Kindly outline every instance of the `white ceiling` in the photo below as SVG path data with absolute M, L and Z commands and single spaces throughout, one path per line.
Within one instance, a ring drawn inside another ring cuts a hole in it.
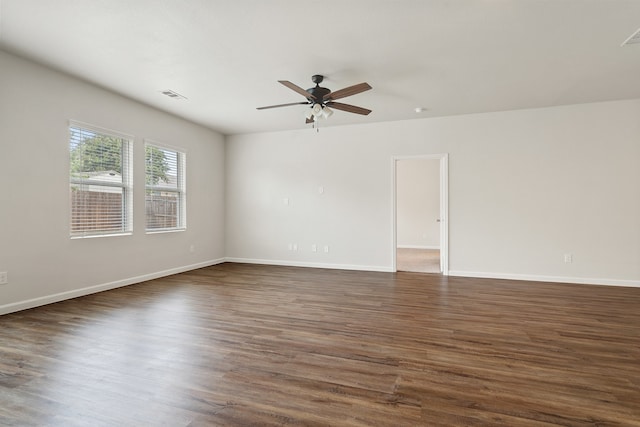
M 0 0 L 0 47 L 77 76 L 134 99 L 228 134 L 304 128 L 303 106 L 257 111 L 258 106 L 304 101 L 301 96 L 276 82 L 284 79 L 308 89 L 313 73 L 326 75 L 323 85 L 334 91 L 366 80 L 374 89 L 339 101 L 373 109 L 369 117 L 338 111 L 321 126 L 409 119 L 634 98 L 640 98 L 640 44 L 620 46 L 622 42 L 640 27 L 640 0 L 178 0 Z M 186 100 L 171 99 L 159 93 L 167 88 L 184 95 Z M 429 110 L 419 114 L 413 110 L 418 106 Z

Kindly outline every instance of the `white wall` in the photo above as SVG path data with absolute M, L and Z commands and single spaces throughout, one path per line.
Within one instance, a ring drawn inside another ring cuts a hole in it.
M 0 314 L 216 262 L 224 259 L 388 271 L 392 263 L 392 156 L 449 153 L 449 187 L 450 273 L 459 275 L 524 278 L 640 286 L 640 100 L 634 100 L 331 128 L 231 136 L 225 141 L 220 134 L 6 53 L 0 52 L 0 269 L 9 272 L 9 284 L 0 286 Z M 143 138 L 182 147 L 187 151 L 188 231 L 150 235 L 144 234 L 143 163 L 136 160 L 134 174 L 134 232 L 132 236 L 69 240 L 68 159 L 68 119 L 80 121 L 134 135 L 134 158 L 143 159 Z M 573 253 L 573 263 L 563 263 L 564 253 Z M 289 251 L 289 243 L 297 243 L 298 251 Z
M 392 156 L 449 153 L 449 252 L 450 274 L 629 285 L 640 285 L 640 100 L 635 100 L 351 126 L 322 128 L 319 133 L 309 130 L 229 136 L 226 153 L 227 182 L 226 193 L 226 253 L 231 259 L 259 262 L 385 270 L 392 266 Z M 330 253 L 310 252 L 310 244 L 330 245 Z M 564 253 L 573 253 L 573 263 L 563 263 Z M 298 252 L 287 250 L 290 242 L 298 243 Z M 317 186 L 325 187 L 324 195 L 318 193 Z M 290 204 L 284 205 L 283 198 L 289 198 Z
M 440 161 L 431 159 L 403 159 L 397 161 L 396 170 L 396 199 L 397 247 L 406 248 L 439 249 L 440 241 L 440 225 L 438 221 L 440 217 Z
M 0 271 L 9 271 L 9 284 L 0 286 L 0 314 L 24 308 L 216 262 L 224 257 L 224 137 L 210 130 L 177 118 L 81 81 L 0 51 Z M 76 239 L 69 239 L 68 123 L 72 119 L 134 135 L 134 232 L 131 236 Z M 187 230 L 182 232 L 147 235 L 144 231 L 144 138 L 186 149 L 187 159 Z

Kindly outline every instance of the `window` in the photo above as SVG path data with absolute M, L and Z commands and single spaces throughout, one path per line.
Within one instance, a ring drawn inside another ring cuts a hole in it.
M 71 123 L 70 128 L 70 194 L 71 208 L 70 231 L 71 237 L 83 237 L 122 234 L 130 234 L 132 229 L 131 176 L 131 138 L 82 124 Z
M 148 143 L 145 146 L 146 182 L 146 230 L 149 232 L 179 230 L 186 228 L 185 213 L 186 206 L 185 199 L 185 154 L 175 150 Z

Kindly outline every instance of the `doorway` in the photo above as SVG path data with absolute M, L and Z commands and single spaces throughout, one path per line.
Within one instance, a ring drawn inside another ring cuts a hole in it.
M 393 159 L 393 271 L 403 271 L 448 274 L 448 214 L 447 210 L 448 192 L 448 154 L 431 155 L 397 157 Z

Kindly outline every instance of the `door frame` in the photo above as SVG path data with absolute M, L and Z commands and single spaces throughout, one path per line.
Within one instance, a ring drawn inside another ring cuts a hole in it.
M 411 156 L 392 156 L 392 242 L 393 246 L 392 251 L 392 271 L 397 272 L 397 167 L 398 162 L 404 160 L 439 160 L 440 194 L 439 201 L 440 223 L 440 267 L 442 275 L 449 275 L 449 248 L 448 203 L 449 196 L 448 181 L 448 153 L 440 154 L 415 155 Z

